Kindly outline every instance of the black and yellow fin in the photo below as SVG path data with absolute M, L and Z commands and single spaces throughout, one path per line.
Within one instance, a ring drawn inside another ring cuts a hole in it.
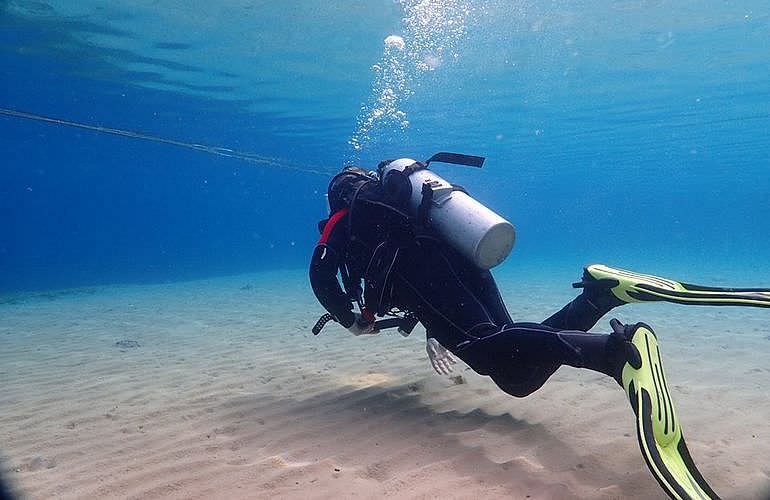
M 704 286 L 684 283 L 669 279 L 610 267 L 599 264 L 593 264 L 584 269 L 583 282 L 573 285 L 577 287 L 587 287 L 599 284 L 608 287 L 616 298 L 625 303 L 660 301 L 689 305 L 770 307 L 770 289 L 756 288 L 727 288 Z
M 663 370 L 657 339 L 651 328 L 642 323 L 631 326 L 627 335 L 627 341 L 632 343 L 640 355 L 636 362 L 628 361 L 623 367 L 621 376 L 622 384 L 628 396 L 636 417 L 636 424 L 639 446 L 650 471 L 663 489 L 671 498 L 679 500 L 712 500 L 720 498 L 707 483 L 696 467 L 686 445 Z

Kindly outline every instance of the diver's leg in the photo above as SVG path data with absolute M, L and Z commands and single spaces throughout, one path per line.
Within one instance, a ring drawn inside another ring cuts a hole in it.
M 501 325 L 512 324 L 513 321 L 503 300 L 496 282 L 489 270 L 474 270 L 473 276 L 469 280 L 469 286 L 480 299 L 487 309 L 496 324 Z
M 561 330 L 574 330 L 587 331 L 591 328 L 606 314 L 614 308 L 627 303 L 614 295 L 610 289 L 618 283 L 607 280 L 596 280 L 588 272 L 585 267 L 581 283 L 573 284 L 573 288 L 579 286 L 584 290 L 579 295 L 559 311 L 542 322 L 542 324 Z
M 489 332 L 483 324 L 476 333 L 481 337 L 455 346 L 446 346 L 478 373 L 490 376 L 503 390 L 517 397 L 523 397 L 538 389 L 553 373 L 558 367 L 564 364 L 575 367 L 589 369 L 618 378 L 617 344 L 609 334 L 590 334 L 580 331 L 559 331 L 544 325 L 533 323 L 516 323 L 499 331 Z
M 542 387 L 549 378 L 561 366 L 556 363 L 544 365 L 508 365 L 497 370 L 489 376 L 501 390 L 512 396 L 522 398 L 527 396 Z
M 468 280 L 469 271 L 435 247 L 426 246 L 419 249 L 425 254 L 410 255 L 406 254 L 393 278 L 399 305 L 415 313 L 433 337 L 480 374 L 491 376 L 499 386 L 511 394 L 519 396 L 528 394 L 540 387 L 561 364 L 590 369 L 611 374 L 607 358 L 609 336 L 556 328 L 536 323 L 508 323 L 509 317 L 490 275 L 487 280 L 477 273 L 474 279 Z M 479 297 L 478 291 L 486 289 L 485 297 Z M 494 294 L 499 299 L 489 300 L 490 294 Z
M 586 289 L 583 292 L 557 312 L 542 322 L 542 324 L 559 330 L 572 330 L 587 331 L 591 328 L 606 314 L 611 310 L 616 307 L 623 304 L 612 296 L 607 294 L 594 293 Z

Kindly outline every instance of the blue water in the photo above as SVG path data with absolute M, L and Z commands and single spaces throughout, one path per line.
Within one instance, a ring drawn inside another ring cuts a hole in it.
M 769 281 L 770 168 L 770 5 L 759 0 L 730 3 L 721 1 L 509 2 L 500 0 L 215 2 L 81 2 L 0 0 L 0 108 L 244 152 L 269 162 L 246 161 L 172 145 L 0 115 L 0 293 L 111 283 L 172 281 L 266 269 L 304 267 L 314 242 L 328 176 L 348 161 L 374 167 L 380 159 L 406 156 L 423 159 L 442 149 L 487 156 L 484 170 L 435 167 L 517 225 L 517 248 L 500 270 L 575 268 L 593 260 L 647 271 L 682 270 L 676 277 L 687 278 L 705 268 L 729 280 L 765 284 Z M 390 35 L 401 36 L 402 47 L 384 42 Z

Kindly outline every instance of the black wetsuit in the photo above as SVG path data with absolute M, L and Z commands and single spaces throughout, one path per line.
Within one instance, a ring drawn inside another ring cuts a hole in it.
M 591 369 L 617 377 L 608 354 L 609 335 L 585 333 L 615 304 L 598 306 L 583 293 L 559 311 L 541 323 L 514 322 L 509 315 L 491 273 L 480 269 L 430 233 L 416 234 L 385 208 L 376 206 L 356 206 L 352 214 L 345 208 L 332 215 L 313 254 L 310 267 L 310 281 L 320 303 L 346 328 L 353 324 L 352 302 L 341 289 L 337 276 L 339 265 L 347 263 L 354 276 L 363 277 L 368 286 L 367 307 L 373 302 L 380 313 L 394 307 L 414 314 L 426 329 L 428 337 L 434 338 L 480 374 L 490 376 L 501 389 L 514 396 L 523 397 L 538 389 L 563 364 Z

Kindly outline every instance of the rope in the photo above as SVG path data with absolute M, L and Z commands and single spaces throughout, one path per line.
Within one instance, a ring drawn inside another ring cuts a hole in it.
M 280 168 L 295 170 L 303 172 L 328 176 L 329 173 L 317 168 L 301 167 L 288 164 L 284 161 L 247 152 L 237 151 L 230 148 L 180 141 L 129 130 L 119 129 L 49 117 L 6 108 L 0 108 L 0 115 L 5 115 L 11 117 L 36 121 L 51 124 L 83 129 L 95 132 L 181 147 L 218 156 L 232 158 L 251 163 Z

